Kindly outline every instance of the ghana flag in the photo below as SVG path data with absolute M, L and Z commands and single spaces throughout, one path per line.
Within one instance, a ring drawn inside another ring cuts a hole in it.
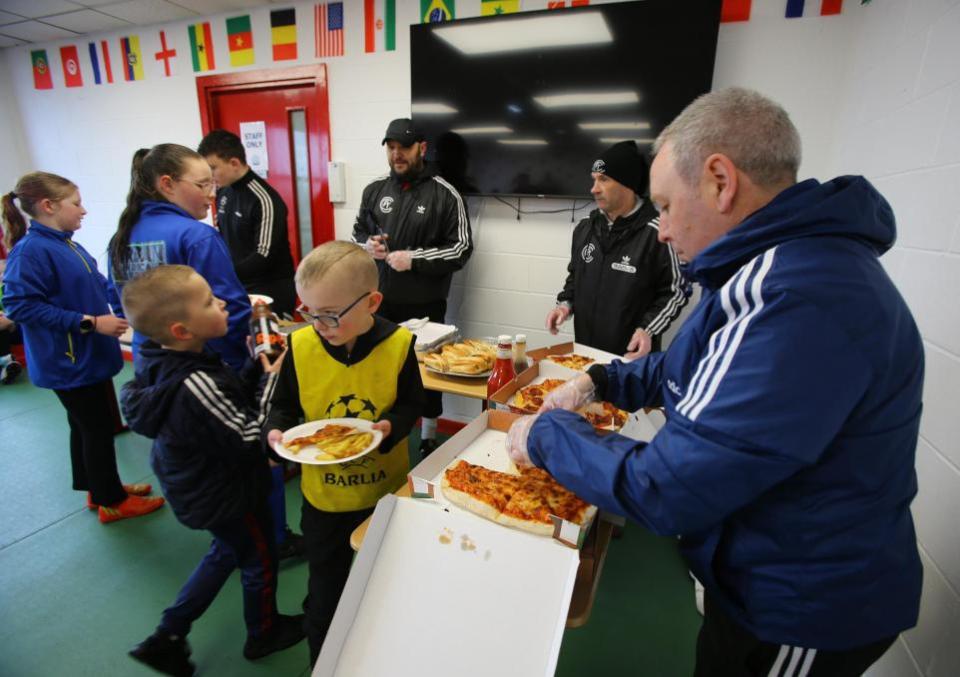
M 270 14 L 273 57 L 274 61 L 297 59 L 297 42 L 295 8 L 281 10 L 273 10 Z
M 201 24 L 195 24 L 188 27 L 188 33 L 190 42 L 193 68 L 194 72 L 201 72 L 216 69 L 213 43 L 209 21 Z
M 255 62 L 253 39 L 252 35 L 250 15 L 243 16 L 226 19 L 230 59 L 230 65 L 235 67 L 249 65 Z

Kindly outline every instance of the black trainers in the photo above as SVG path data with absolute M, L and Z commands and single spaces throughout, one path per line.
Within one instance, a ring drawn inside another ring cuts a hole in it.
M 278 560 L 284 560 L 296 557 L 303 557 L 305 553 L 304 537 L 300 534 L 295 534 L 289 527 L 285 527 L 285 539 L 283 544 L 278 547 Z
M 432 438 L 429 438 L 421 440 L 420 447 L 421 458 L 425 458 L 431 453 L 439 446 L 436 440 Z
M 275 623 L 272 629 L 264 635 L 259 637 L 248 636 L 243 651 L 243 656 L 249 660 L 255 660 L 295 645 L 305 637 L 304 626 L 304 614 L 294 616 L 284 615 L 278 615 Z
M 162 673 L 179 677 L 192 677 L 195 672 L 195 666 L 189 659 L 191 651 L 185 637 L 173 637 L 164 632 L 158 630 L 128 652 L 130 656 Z
M 11 359 L 0 371 L 0 382 L 4 385 L 13 383 L 22 372 L 23 368 L 16 360 Z

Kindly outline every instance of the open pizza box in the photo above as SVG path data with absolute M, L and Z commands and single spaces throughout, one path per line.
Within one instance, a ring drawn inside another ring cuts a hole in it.
M 445 498 L 441 489 L 441 482 L 444 472 L 454 461 L 459 459 L 500 472 L 515 473 L 514 467 L 506 452 L 505 442 L 507 430 L 519 415 L 504 411 L 487 410 L 440 446 L 408 473 L 408 487 L 413 497 L 431 499 L 452 513 L 461 514 L 477 519 L 482 519 L 453 504 Z M 552 516 L 554 523 L 552 541 L 572 548 L 581 548 L 591 527 L 595 510 L 591 510 L 589 519 L 582 525 Z M 530 537 L 550 541 L 544 537 L 532 535 Z M 494 524 L 497 528 L 510 530 L 508 527 Z
M 352 568 L 318 660 L 312 672 L 313 677 L 391 677 L 416 674 L 420 677 L 486 677 L 497 675 L 550 676 L 554 674 L 577 573 L 579 552 L 544 538 L 501 526 L 466 512 L 445 508 L 441 503 L 387 495 L 379 501 Z
M 600 350 L 580 343 L 570 342 L 567 342 L 551 346 L 527 351 L 527 356 L 537 362 L 543 360 L 551 355 L 562 355 L 575 354 L 594 359 L 595 363 L 608 364 L 616 359 L 624 360 L 623 355 L 619 355 Z
M 517 391 L 528 385 L 541 383 L 549 379 L 560 379 L 566 381 L 579 376 L 582 372 L 565 367 L 549 361 L 536 361 L 533 365 L 522 372 L 493 394 L 489 399 L 491 403 L 501 405 L 508 408 L 511 412 L 519 414 L 526 413 L 513 405 Z

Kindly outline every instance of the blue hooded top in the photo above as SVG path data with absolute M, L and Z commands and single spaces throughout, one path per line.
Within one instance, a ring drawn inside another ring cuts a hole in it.
M 214 295 L 226 302 L 229 329 L 226 336 L 209 341 L 207 345 L 229 365 L 239 372 L 248 358 L 247 340 L 251 308 L 247 293 L 237 277 L 228 250 L 219 233 L 213 228 L 195 219 L 177 205 L 160 201 L 144 201 L 139 219 L 132 229 L 129 243 L 130 255 L 126 262 L 121 280 L 115 279 L 113 261 L 109 266 L 109 278 L 119 298 L 124 282 L 152 268 L 166 264 L 180 264 L 190 266 L 208 282 Z M 139 371 L 139 350 L 146 337 L 135 331 L 133 345 L 135 365 Z
M 9 318 L 21 324 L 30 378 L 36 386 L 58 390 L 72 389 L 105 381 L 119 372 L 123 366 L 118 339 L 95 332 L 81 333 L 80 324 L 84 315 L 98 316 L 110 313 L 106 281 L 97 268 L 95 259 L 68 234 L 31 220 L 28 232 L 11 250 L 4 276 L 3 306 Z
M 909 506 L 918 489 L 914 464 L 919 427 L 924 359 L 920 335 L 908 308 L 878 260 L 895 240 L 895 220 L 888 204 L 864 177 L 841 177 L 823 184 L 811 179 L 792 186 L 696 256 L 688 271 L 704 287 L 703 297 L 666 352 L 590 370 L 601 396 L 624 409 L 664 406 L 668 422 L 648 445 L 617 435 L 598 437 L 578 415 L 563 411 L 546 412 L 532 427 L 528 442 L 531 460 L 590 502 L 632 518 L 656 533 L 682 535 L 681 548 L 692 570 L 730 617 L 765 642 L 840 651 L 887 638 L 915 625 L 918 614 L 922 573 Z

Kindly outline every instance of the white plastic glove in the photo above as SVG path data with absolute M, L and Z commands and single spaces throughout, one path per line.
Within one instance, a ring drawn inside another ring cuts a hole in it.
M 388 250 L 382 236 L 377 235 L 369 238 L 368 239 L 363 246 L 366 250 L 374 259 L 382 260 L 386 258 L 388 254 Z
M 564 304 L 559 304 L 547 314 L 545 324 L 546 328 L 554 335 L 558 333 L 560 325 L 566 321 L 570 317 L 571 313 L 570 307 Z
M 594 383 L 588 374 L 582 374 L 547 394 L 538 412 L 542 413 L 554 409 L 562 409 L 573 411 L 595 400 L 596 396 Z
M 401 272 L 409 271 L 412 267 L 412 253 L 407 250 L 401 250 L 399 251 L 393 251 L 386 255 L 386 260 L 387 264 L 396 271 Z
M 538 418 L 538 415 L 523 415 L 513 423 L 508 431 L 506 439 L 506 449 L 509 457 L 517 466 L 528 466 L 532 465 L 529 456 L 527 446 L 527 441 L 530 430 Z
M 624 356 L 628 360 L 632 360 L 647 355 L 650 351 L 652 347 L 652 338 L 648 332 L 641 328 L 637 328 L 633 335 L 627 347 L 627 351 Z

